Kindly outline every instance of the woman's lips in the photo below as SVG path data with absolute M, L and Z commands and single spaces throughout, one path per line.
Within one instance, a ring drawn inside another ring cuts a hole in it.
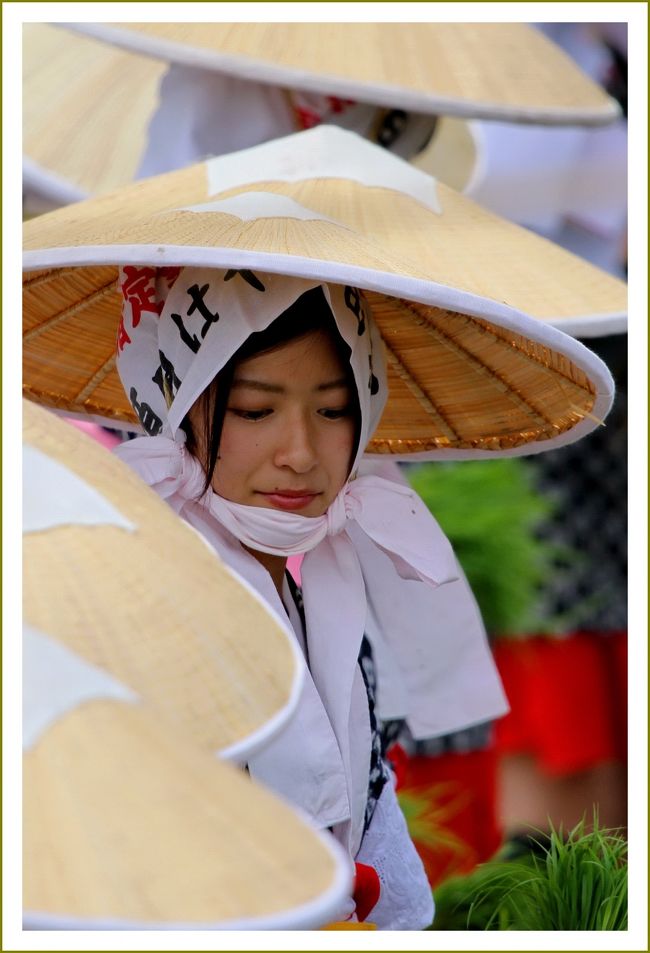
M 278 491 L 270 493 L 262 493 L 261 495 L 274 507 L 285 510 L 299 510 L 308 507 L 321 493 L 304 490 L 306 491 Z

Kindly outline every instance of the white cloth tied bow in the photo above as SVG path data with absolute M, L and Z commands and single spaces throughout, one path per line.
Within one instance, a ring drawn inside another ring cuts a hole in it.
M 117 454 L 132 467 L 164 498 L 179 497 L 184 501 L 197 501 L 208 509 L 217 521 L 245 545 L 255 550 L 286 557 L 311 552 L 327 537 L 336 538 L 343 533 L 349 521 L 354 521 L 393 559 L 400 577 L 417 578 L 438 585 L 457 578 L 457 571 L 451 547 L 435 520 L 421 500 L 410 488 L 377 476 L 364 476 L 348 481 L 322 517 L 308 517 L 264 507 L 255 507 L 230 501 L 205 488 L 205 473 L 196 458 L 186 450 L 183 442 L 162 436 L 141 438 L 127 442 L 117 449 Z

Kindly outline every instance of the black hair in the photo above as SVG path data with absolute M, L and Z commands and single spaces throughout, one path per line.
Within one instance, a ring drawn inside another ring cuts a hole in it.
M 203 447 L 207 448 L 206 459 L 201 461 L 206 472 L 206 477 L 203 493 L 210 487 L 219 455 L 219 449 L 224 421 L 235 371 L 240 363 L 254 356 L 274 350 L 292 341 L 317 331 L 322 331 L 328 334 L 345 369 L 352 397 L 352 409 L 356 427 L 354 445 L 356 449 L 360 436 L 360 410 L 357 391 L 350 364 L 351 349 L 341 337 L 330 307 L 325 298 L 322 287 L 318 286 L 304 293 L 264 330 L 251 334 L 213 379 L 197 400 L 204 422 Z M 186 415 L 181 426 L 186 434 L 186 445 L 189 452 L 198 457 L 200 444 L 190 418 Z

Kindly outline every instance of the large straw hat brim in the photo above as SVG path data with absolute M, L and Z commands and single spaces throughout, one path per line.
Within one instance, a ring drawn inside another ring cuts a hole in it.
M 249 268 L 363 287 L 387 347 L 390 401 L 369 451 L 454 457 L 532 452 L 575 440 L 605 416 L 612 397 L 612 381 L 601 363 L 578 343 L 528 315 L 551 317 L 597 307 L 606 311 L 624 308 L 624 285 L 555 245 L 485 212 L 463 197 L 423 176 L 440 205 L 437 213 L 406 192 L 341 178 L 256 182 L 221 191 L 209 185 L 227 161 L 243 162 L 239 154 L 142 182 L 116 193 L 46 215 L 25 226 L 24 383 L 28 397 L 63 410 L 124 421 L 135 419 L 115 372 L 114 347 L 119 311 L 116 262 Z M 370 150 L 369 162 L 378 148 L 330 126 L 313 131 L 326 142 L 328 156 L 337 147 Z M 283 210 L 258 212 L 258 218 L 232 210 L 248 191 L 255 208 L 280 205 Z M 261 165 L 278 143 L 247 150 Z M 304 142 L 305 133 L 290 138 L 292 150 Z
M 310 929 L 333 920 L 350 887 L 349 866 L 337 845 L 239 770 L 194 749 L 139 704 L 91 700 L 57 718 L 23 757 L 23 902 L 27 929 Z
M 52 202 L 75 201 L 90 195 L 106 192 L 132 180 L 145 145 L 147 124 L 156 105 L 158 85 L 165 66 L 155 60 L 116 49 L 88 38 L 46 24 L 26 23 L 23 28 L 23 154 L 26 160 L 25 189 L 50 198 Z
M 576 67 L 567 55 L 539 32 L 521 23 L 183 23 L 70 23 L 68 27 L 133 51 L 198 68 L 210 69 L 262 83 L 349 98 L 381 106 L 432 114 L 556 124 L 600 124 L 612 121 L 621 113 L 616 102 Z
M 224 565 L 212 549 L 124 464 L 85 434 L 30 402 L 24 402 L 24 443 L 59 462 L 100 493 L 135 529 L 132 533 L 113 525 L 60 525 L 23 535 L 23 596 L 25 621 L 112 675 L 139 694 L 159 716 L 185 731 L 201 748 L 240 760 L 267 744 L 286 723 L 295 708 L 300 690 L 302 668 L 293 639 L 250 586 Z M 55 497 L 57 486 L 46 489 Z

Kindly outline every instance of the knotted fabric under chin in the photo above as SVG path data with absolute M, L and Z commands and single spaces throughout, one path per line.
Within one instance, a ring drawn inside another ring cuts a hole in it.
M 318 563 L 324 574 L 318 586 L 350 609 L 355 606 L 354 617 L 366 601 L 362 586 L 356 593 L 349 580 L 341 576 L 342 552 L 336 552 L 351 545 L 346 529 L 353 522 L 390 557 L 399 576 L 439 585 L 457 578 L 456 564 L 451 546 L 427 508 L 410 488 L 376 476 L 362 476 L 347 483 L 322 517 L 309 517 L 268 508 L 238 504 L 215 494 L 210 487 L 204 492 L 205 474 L 200 464 L 187 450 L 182 441 L 163 437 L 148 437 L 132 440 L 117 448 L 116 453 L 179 512 L 186 502 L 195 501 L 209 511 L 219 525 L 229 531 L 247 548 L 279 556 L 306 554 L 302 571 L 305 577 L 311 576 L 312 564 Z M 306 612 L 309 617 L 310 592 L 305 588 L 304 596 Z M 319 546 L 327 540 L 329 544 L 318 553 Z M 388 583 L 395 584 L 395 576 Z

